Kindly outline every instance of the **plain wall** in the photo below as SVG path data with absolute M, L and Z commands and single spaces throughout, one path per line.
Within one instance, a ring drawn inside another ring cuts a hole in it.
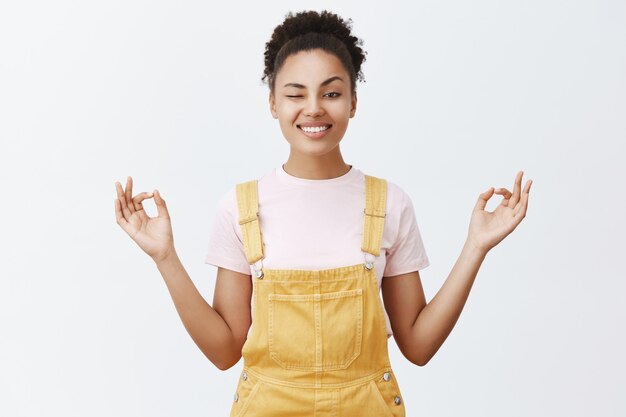
M 479 1 L 365 2 L 361 1 L 177 2 L 127 0 L 102 2 L 42 1 L 3 2 L 0 6 L 0 220 L 0 416 L 226 416 L 230 409 L 243 362 L 221 372 L 200 352 L 185 330 L 156 266 L 115 222 L 115 183 L 133 175 L 136 192 L 160 189 L 171 213 L 177 251 L 192 279 L 211 304 L 217 268 L 203 263 L 218 198 L 234 183 L 260 177 L 287 160 L 289 148 L 267 106 L 268 87 L 261 83 L 264 44 L 289 10 L 329 9 L 354 20 L 353 29 L 368 53 L 363 69 L 366 82 L 358 85 L 358 109 L 340 146 L 346 162 L 368 173 L 395 181 L 411 195 L 431 265 L 420 272 L 428 301 L 443 284 L 461 250 L 476 198 L 491 186 L 511 188 L 518 169 L 533 181 L 527 215 L 518 228 L 486 256 L 459 321 L 435 357 L 422 368 L 403 358 L 393 339 L 389 340 L 391 358 L 409 416 L 622 416 L 626 414 L 624 271 L 624 145 L 626 137 L 626 4 L 622 1 Z M 492 211 L 501 199 L 495 195 L 486 208 Z M 145 208 L 156 216 L 153 200 Z

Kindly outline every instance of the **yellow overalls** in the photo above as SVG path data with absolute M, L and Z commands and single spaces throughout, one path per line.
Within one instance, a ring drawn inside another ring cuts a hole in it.
M 264 258 L 262 236 L 259 223 L 257 179 L 236 185 L 240 225 L 247 260 L 256 272 L 253 276 L 254 317 L 248 337 L 242 349 L 244 364 L 234 396 L 230 417 L 332 417 L 396 417 L 405 416 L 404 403 L 389 360 L 386 323 L 373 262 L 367 261 L 355 265 L 319 270 L 266 269 L 258 262 Z M 387 181 L 366 175 L 365 209 L 362 251 L 378 257 L 384 228 Z

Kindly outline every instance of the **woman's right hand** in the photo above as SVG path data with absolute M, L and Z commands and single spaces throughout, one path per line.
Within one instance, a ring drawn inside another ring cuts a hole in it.
M 165 202 L 158 191 L 140 193 L 132 198 L 132 178 L 128 176 L 125 191 L 119 182 L 115 182 L 118 197 L 115 200 L 115 209 L 117 222 L 128 235 L 138 244 L 141 249 L 156 261 L 164 259 L 170 254 L 174 252 L 173 234 L 169 214 Z M 142 205 L 142 201 L 154 196 L 157 209 L 157 217 L 150 218 L 146 213 Z

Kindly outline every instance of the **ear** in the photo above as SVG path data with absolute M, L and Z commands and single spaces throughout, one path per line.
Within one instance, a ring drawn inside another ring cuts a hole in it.
M 276 111 L 275 99 L 273 94 L 271 91 L 269 94 L 269 100 L 270 112 L 271 112 L 274 119 L 278 119 L 278 115 Z
M 355 114 L 357 105 L 357 95 L 355 91 L 352 95 L 351 101 L 351 105 L 350 118 L 353 118 Z

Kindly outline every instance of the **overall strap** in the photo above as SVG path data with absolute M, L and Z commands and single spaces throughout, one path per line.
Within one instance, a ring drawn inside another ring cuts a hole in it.
M 258 214 L 259 210 L 257 180 L 253 180 L 246 182 L 237 184 L 236 189 L 239 218 L 239 223 L 242 234 L 245 253 L 249 264 L 253 264 L 264 257 L 262 236 Z
M 376 256 L 379 255 L 383 235 L 386 207 L 387 182 L 383 179 L 367 175 L 365 175 L 365 190 L 366 198 L 364 211 L 365 215 L 362 245 L 361 250 Z

